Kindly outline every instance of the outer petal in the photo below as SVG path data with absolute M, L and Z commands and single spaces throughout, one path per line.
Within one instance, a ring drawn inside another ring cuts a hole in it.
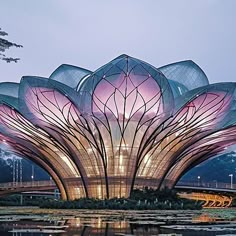
M 200 163 L 214 156 L 218 155 L 223 152 L 225 152 L 225 148 L 232 145 L 236 145 L 236 126 L 232 126 L 224 129 L 223 130 L 219 130 L 208 135 L 195 143 L 191 145 L 184 151 L 170 170 L 169 170 L 164 182 L 163 185 L 170 187 L 173 187 L 178 181 L 186 172 L 194 167 Z
M 64 197 L 66 197 L 64 193 L 63 186 L 63 179 L 66 175 L 66 173 L 60 171 L 59 164 L 60 166 L 60 160 L 57 160 L 57 154 L 55 154 L 55 147 L 53 150 L 53 143 L 46 133 L 40 130 L 35 127 L 27 120 L 12 106 L 7 104 L 11 99 L 7 96 L 1 95 L 0 112 L 0 129 L 3 145 L 10 149 L 19 154 L 24 155 L 39 164 L 51 174 L 56 181 Z
M 3 95 L 12 96 L 10 97 L 18 98 L 19 86 L 19 84 L 18 83 L 6 82 L 2 82 L 4 83 L 0 83 L 0 94 Z
M 188 101 L 185 105 L 181 107 L 179 111 L 173 116 L 172 121 L 167 124 L 166 125 L 156 140 L 153 144 L 151 149 L 147 149 L 146 155 L 139 169 L 138 176 L 148 175 L 151 178 L 155 179 L 161 183 L 166 173 L 177 160 L 185 150 L 197 141 L 217 130 L 222 128 L 227 120 L 227 115 L 229 114 L 232 107 L 232 101 L 234 101 L 235 83 L 233 87 L 231 83 L 227 84 L 221 84 L 209 86 L 204 89 L 195 91 L 195 96 L 191 92 L 192 99 Z
M 49 79 L 57 81 L 66 85 L 74 89 L 76 89 L 76 88 L 81 80 L 86 76 L 92 73 L 91 71 L 78 67 L 70 65 L 63 64 L 57 68 L 51 75 L 49 78 Z
M 68 199 L 68 197 L 65 189 L 66 187 L 64 184 L 63 180 L 57 170 L 55 170 L 55 166 L 50 163 L 47 158 L 43 157 L 35 148 L 26 141 L 24 141 L 15 137 L 10 137 L 3 134 L 0 134 L 0 139 L 1 149 L 9 151 L 16 154 L 17 156 L 28 159 L 35 162 L 38 165 L 50 174 L 54 180 L 58 187 L 61 193 L 61 197 L 64 199 Z
M 201 68 L 196 64 L 192 61 L 191 60 L 187 61 L 183 61 L 174 63 L 158 68 L 158 70 L 162 72 L 165 75 L 168 80 L 177 82 L 177 84 L 172 82 L 174 85 L 173 87 L 177 88 L 175 92 L 178 93 L 179 91 L 179 95 L 183 95 L 186 92 L 185 89 L 191 90 L 199 87 L 204 86 L 209 84 L 208 78 L 207 77 Z M 182 85 L 183 86 L 178 86 L 178 83 Z
M 68 162 L 75 164 L 76 168 L 80 174 L 80 176 L 74 177 L 73 181 L 79 183 L 81 180 L 85 189 L 86 195 L 90 194 L 91 197 L 93 193 L 96 197 L 95 191 L 101 191 L 97 189 L 97 182 L 89 185 L 89 180 L 95 176 L 101 181 L 100 186 L 104 183 L 102 178 L 103 172 L 100 156 L 94 155 L 97 151 L 96 139 L 94 137 L 92 131 L 89 130 L 85 120 L 83 118 L 76 105 L 76 99 L 78 94 L 72 89 L 55 81 L 51 81 L 40 78 L 25 77 L 22 81 L 20 89 L 20 94 L 22 97 L 20 104 L 21 109 L 26 117 L 37 126 L 42 128 L 61 144 L 64 149 L 68 151 Z M 67 168 L 65 166 L 61 168 Z

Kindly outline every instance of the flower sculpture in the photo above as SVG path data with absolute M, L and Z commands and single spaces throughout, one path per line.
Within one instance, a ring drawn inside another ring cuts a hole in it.
M 2 146 L 18 155 L 32 160 L 43 168 L 52 176 L 60 191 L 63 199 L 73 199 L 83 197 L 108 198 L 119 197 L 128 197 L 133 189 L 148 186 L 155 188 L 168 187 L 173 187 L 182 175 L 191 168 L 201 162 L 223 151 L 228 146 L 234 144 L 236 139 L 235 118 L 235 83 L 222 83 L 210 85 L 204 72 L 192 61 L 184 61 L 165 66 L 158 69 L 144 62 L 126 55 L 122 55 L 93 72 L 71 65 L 62 65 L 54 71 L 49 78 L 26 76 L 22 78 L 20 83 L 0 83 L 0 138 Z

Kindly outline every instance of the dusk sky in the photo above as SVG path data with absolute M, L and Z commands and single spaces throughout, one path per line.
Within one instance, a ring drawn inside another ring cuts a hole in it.
M 124 53 L 148 62 L 156 67 L 181 60 L 192 59 L 204 70 L 208 77 L 210 82 L 231 81 L 236 82 L 235 70 L 236 64 L 236 0 L 230 0 L 125 0 L 114 1 L 110 0 L 87 1 L 69 0 L 43 0 L 39 1 L 25 0 L 1 0 L 0 5 L 1 12 L 0 17 L 0 27 L 10 35 L 6 38 L 25 47 L 20 49 L 11 49 L 6 52 L 8 56 L 21 58 L 18 64 L 0 61 L 0 82 L 9 81 L 19 82 L 23 75 L 35 75 L 47 77 L 60 65 L 64 63 L 80 66 L 90 70 L 94 70 L 118 56 Z

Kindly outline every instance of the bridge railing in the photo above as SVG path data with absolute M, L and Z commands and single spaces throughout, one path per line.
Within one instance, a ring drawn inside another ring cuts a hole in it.
M 236 189 L 236 184 L 225 183 L 219 182 L 213 181 L 215 182 L 187 182 L 179 181 L 176 186 L 180 186 L 206 188 L 225 189 Z M 36 187 L 51 186 L 55 186 L 55 182 L 52 180 L 46 180 L 44 181 L 36 181 L 18 182 L 14 182 L 0 183 L 0 189 L 18 188 L 21 187 Z
M 181 181 L 179 182 L 178 182 L 176 186 L 187 186 L 192 187 L 207 188 L 224 189 L 236 189 L 236 184 L 226 183 L 214 181 L 215 182 L 185 182 Z
M 55 182 L 53 180 L 49 180 L 47 181 L 36 181 L 20 182 L 14 182 L 0 183 L 0 189 L 4 189 L 24 187 L 35 187 L 39 186 L 37 187 L 48 186 L 55 186 Z

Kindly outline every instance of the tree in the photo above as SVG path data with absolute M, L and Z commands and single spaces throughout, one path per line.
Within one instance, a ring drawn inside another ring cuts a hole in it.
M 18 48 L 23 47 L 23 46 L 9 41 L 2 37 L 4 37 L 8 35 L 8 34 L 0 28 L 0 60 L 3 60 L 7 62 L 8 63 L 15 61 L 13 62 L 17 63 L 19 59 L 20 60 L 21 59 L 17 58 L 8 57 L 5 55 L 5 51 L 11 47 L 16 47 Z

